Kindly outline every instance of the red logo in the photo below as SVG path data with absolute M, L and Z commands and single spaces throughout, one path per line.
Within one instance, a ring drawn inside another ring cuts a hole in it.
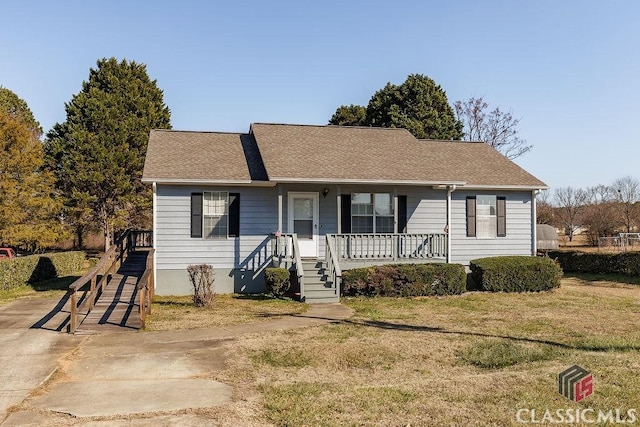
M 559 388 L 559 393 L 573 401 L 578 402 L 593 394 L 593 375 L 583 368 L 577 365 L 574 365 L 559 374 L 558 380 Z

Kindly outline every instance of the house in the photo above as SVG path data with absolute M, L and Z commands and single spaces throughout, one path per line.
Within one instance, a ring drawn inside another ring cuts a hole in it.
M 163 130 L 151 131 L 142 181 L 153 185 L 154 237 L 157 294 L 190 294 L 191 288 L 186 269 L 189 264 L 209 263 L 216 271 L 216 292 L 256 292 L 264 289 L 264 268 L 279 264 L 294 271 L 301 296 L 308 301 L 334 301 L 338 299 L 341 271 L 355 266 L 399 262 L 452 262 L 466 265 L 474 258 L 501 255 L 531 255 L 536 253 L 535 219 L 536 195 L 546 185 L 486 144 L 454 141 L 417 140 L 405 129 L 274 124 L 252 124 L 248 133 L 199 132 Z

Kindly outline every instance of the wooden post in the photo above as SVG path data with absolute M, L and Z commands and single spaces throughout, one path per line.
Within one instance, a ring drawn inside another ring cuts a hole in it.
M 90 290 L 90 294 L 89 311 L 93 308 L 95 303 L 96 287 L 96 277 L 94 274 L 91 279 Z
M 70 323 L 69 327 L 70 329 L 69 333 L 75 333 L 75 332 L 77 328 L 77 306 L 76 291 L 72 289 L 71 293 L 70 300 L 71 307 L 70 305 Z

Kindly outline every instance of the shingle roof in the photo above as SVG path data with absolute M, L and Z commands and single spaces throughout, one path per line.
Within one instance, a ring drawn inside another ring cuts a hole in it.
M 389 129 L 366 127 L 253 124 L 252 130 L 261 152 L 269 179 L 276 181 L 281 180 L 356 181 L 371 181 L 433 183 L 463 182 L 470 185 L 546 187 L 544 183 L 533 176 L 486 144 L 455 141 L 416 140 L 406 129 Z
M 251 182 L 251 176 L 243 148 L 242 139 L 253 139 L 250 135 L 234 133 L 202 132 L 163 130 L 151 130 L 143 174 L 143 181 L 160 181 L 164 180 L 183 181 L 226 181 Z
M 475 186 L 522 187 L 545 188 L 545 184 L 486 144 L 454 141 L 417 140 L 407 130 L 364 127 L 259 124 L 252 124 L 250 134 L 167 131 L 151 131 L 143 177 L 144 181 L 208 182 L 305 181 L 330 182 L 369 182 L 429 184 L 444 184 L 453 183 Z

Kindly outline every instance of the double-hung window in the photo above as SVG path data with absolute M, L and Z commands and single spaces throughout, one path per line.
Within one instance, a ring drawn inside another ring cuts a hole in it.
M 506 198 L 493 195 L 468 196 L 466 200 L 467 220 L 467 237 L 487 238 L 506 237 Z
M 240 194 L 223 191 L 207 191 L 200 193 L 191 193 L 191 237 L 197 238 L 214 239 L 220 239 L 239 236 Z
M 229 192 L 216 191 L 214 192 L 203 192 L 203 232 L 204 238 L 227 238 L 228 222 L 228 204 Z
M 351 195 L 351 233 L 394 233 L 394 216 L 393 195 L 385 193 L 355 193 Z

